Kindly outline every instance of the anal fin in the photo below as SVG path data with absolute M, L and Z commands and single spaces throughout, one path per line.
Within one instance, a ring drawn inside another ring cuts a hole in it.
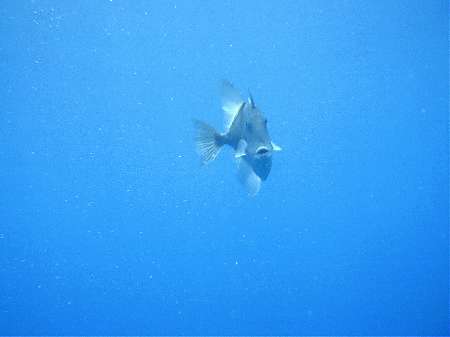
M 259 176 L 254 172 L 252 168 L 249 164 L 245 159 L 245 156 L 237 159 L 238 165 L 238 177 L 240 181 L 245 187 L 247 191 L 250 196 L 255 196 L 259 192 L 261 185 L 261 180 Z

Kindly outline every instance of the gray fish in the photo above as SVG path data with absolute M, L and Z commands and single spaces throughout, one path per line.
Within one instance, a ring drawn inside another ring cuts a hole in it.
M 267 129 L 267 120 L 262 113 L 256 106 L 250 93 L 247 102 L 242 99 L 238 90 L 233 87 L 231 83 L 227 81 L 223 81 L 221 90 L 222 102 L 222 107 L 225 113 L 225 131 L 222 133 L 217 132 L 213 127 L 199 120 L 193 120 L 197 131 L 195 140 L 198 153 L 204 163 L 209 163 L 215 159 L 224 145 L 229 145 L 235 150 L 235 156 L 238 166 L 238 176 L 240 181 L 246 188 L 250 195 L 256 195 L 260 189 L 261 182 L 267 179 L 271 169 L 272 163 L 272 154 L 276 151 L 281 151 L 281 148 L 272 142 Z

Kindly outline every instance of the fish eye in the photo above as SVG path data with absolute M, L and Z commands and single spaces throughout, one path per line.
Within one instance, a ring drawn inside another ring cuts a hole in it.
M 264 124 L 267 125 L 267 118 L 264 119 Z

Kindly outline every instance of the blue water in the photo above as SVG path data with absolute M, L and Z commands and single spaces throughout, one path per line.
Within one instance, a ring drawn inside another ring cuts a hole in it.
M 0 335 L 144 334 L 149 335 L 180 334 L 360 334 L 449 335 L 449 278 L 448 1 L 439 1 L 96 1 L 8 0 L 0 7 L 0 186 Z M 221 79 L 228 79 L 244 92 L 250 89 L 256 102 L 268 118 L 271 136 L 284 150 L 274 155 L 272 172 L 256 197 L 248 197 L 237 179 L 232 150 L 225 149 L 213 163 L 204 168 L 194 150 L 192 118 L 201 118 L 221 130 L 223 120 L 218 89 Z

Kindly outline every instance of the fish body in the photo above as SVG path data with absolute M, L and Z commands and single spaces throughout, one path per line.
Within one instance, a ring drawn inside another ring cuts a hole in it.
M 233 148 L 235 152 L 235 156 L 238 166 L 238 176 L 241 182 L 247 189 L 249 195 L 255 195 L 259 192 L 262 181 L 266 180 L 270 172 L 272 165 L 272 153 L 282 149 L 273 143 L 270 137 L 267 126 L 267 120 L 265 116 L 255 104 L 250 93 L 247 101 L 243 100 L 238 90 L 228 81 L 223 81 L 221 89 L 222 105 L 225 115 L 225 131 L 222 133 L 217 132 L 214 128 L 201 121 L 195 120 L 194 122 L 197 130 L 196 141 L 197 151 L 204 163 L 209 163 L 215 159 L 224 145 L 227 145 Z

